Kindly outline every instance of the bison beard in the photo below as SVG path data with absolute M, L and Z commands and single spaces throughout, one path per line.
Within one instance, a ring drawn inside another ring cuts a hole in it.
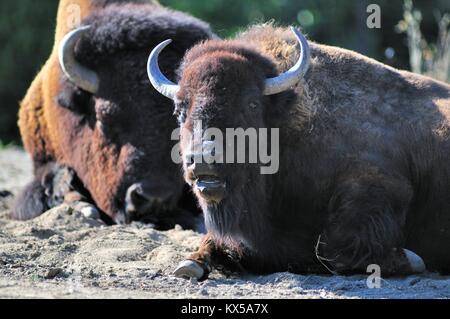
M 256 165 L 216 164 L 210 167 L 216 178 L 226 182 L 226 189 L 220 201 L 212 201 L 196 188 L 196 164 L 184 163 L 185 179 L 192 185 L 204 212 L 208 233 L 198 252 L 190 256 L 174 273 L 180 276 L 206 279 L 212 266 L 225 265 L 233 270 L 260 273 L 287 271 L 302 273 L 365 273 L 369 264 L 379 264 L 383 276 L 425 271 L 424 260 L 428 270 L 446 273 L 450 272 L 450 197 L 448 193 L 450 186 L 450 88 L 447 84 L 404 71 L 399 71 L 351 51 L 311 43 L 311 66 L 303 79 L 299 77 L 296 85 L 278 94 L 267 94 L 267 78 L 290 69 L 301 54 L 291 33 L 284 29 L 265 25 L 254 27 L 234 40 L 211 40 L 193 47 L 185 56 L 180 71 L 178 84 L 168 82 L 154 65 L 149 71 L 154 86 L 163 94 L 175 92 L 174 101 L 181 120 L 181 152 L 189 152 L 188 133 L 192 133 L 195 121 L 201 120 L 204 128 L 280 128 L 280 169 L 276 175 L 258 175 Z M 150 58 L 155 64 L 160 48 L 156 48 Z
M 161 7 L 152 1 L 82 0 L 61 0 L 60 4 L 54 50 L 46 64 L 33 83 L 21 104 L 19 122 L 22 138 L 26 149 L 32 157 L 35 171 L 35 180 L 20 194 L 13 211 L 13 218 L 29 219 L 62 202 L 77 203 L 81 201 L 91 203 L 103 213 L 104 221 L 121 223 L 137 220 L 154 223 L 159 229 L 167 229 L 179 224 L 185 228 L 196 228 L 201 214 L 196 206 L 195 199 L 185 187 L 179 167 L 170 161 L 170 134 L 177 125 L 172 117 L 173 107 L 169 101 L 153 91 L 148 90 L 149 83 L 144 70 L 149 50 L 169 35 L 174 37 L 180 48 L 167 53 L 167 63 L 163 68 L 172 76 L 185 51 L 197 42 L 213 37 L 208 25 L 190 16 Z M 70 39 L 68 26 L 70 21 L 68 6 L 80 5 L 83 26 L 91 26 L 77 33 L 72 43 L 63 39 Z M 94 87 L 80 82 L 81 77 L 71 75 L 81 67 L 98 81 Z M 59 177 L 70 171 L 73 175 L 73 182 Z

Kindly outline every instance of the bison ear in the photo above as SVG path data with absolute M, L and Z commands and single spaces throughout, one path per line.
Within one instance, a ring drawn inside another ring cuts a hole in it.
M 63 107 L 73 112 L 78 114 L 83 115 L 89 114 L 92 109 L 94 103 L 92 94 L 89 93 L 73 85 L 69 84 L 59 93 L 58 98 L 58 104 Z

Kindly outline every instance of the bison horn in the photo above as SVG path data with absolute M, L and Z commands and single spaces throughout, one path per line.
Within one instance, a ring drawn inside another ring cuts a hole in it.
M 148 60 L 147 68 L 148 76 L 152 85 L 158 92 L 167 97 L 173 100 L 175 99 L 176 95 L 179 90 L 179 86 L 168 79 L 164 75 L 161 71 L 159 67 L 158 60 L 160 54 L 164 48 L 173 41 L 169 39 L 161 43 L 156 47 L 153 50 Z
M 284 73 L 276 77 L 267 79 L 265 85 L 264 95 L 273 95 L 285 91 L 289 89 L 298 83 L 301 78 L 305 75 L 308 69 L 310 61 L 310 48 L 306 39 L 300 31 L 293 27 L 291 29 L 294 33 L 299 43 L 301 52 L 299 58 L 297 62 L 291 69 Z
M 75 47 L 78 41 L 81 37 L 91 26 L 83 26 L 72 31 L 65 36 L 59 46 L 59 63 L 64 73 L 71 82 L 82 89 L 93 94 L 97 92 L 99 87 L 99 77 L 95 72 L 83 66 L 75 60 L 74 51 Z
M 266 80 L 264 94 L 267 95 L 273 95 L 284 91 L 292 87 L 304 76 L 308 69 L 310 61 L 310 49 L 307 40 L 299 30 L 292 28 L 293 31 L 300 45 L 300 56 L 296 64 L 288 71 L 274 78 L 270 78 Z M 152 84 L 156 90 L 165 96 L 173 100 L 175 99 L 176 94 L 180 87 L 166 78 L 161 71 L 158 64 L 158 58 L 160 53 L 167 45 L 171 43 L 171 40 L 166 40 L 158 45 L 152 52 L 149 59 L 147 68 L 149 77 Z

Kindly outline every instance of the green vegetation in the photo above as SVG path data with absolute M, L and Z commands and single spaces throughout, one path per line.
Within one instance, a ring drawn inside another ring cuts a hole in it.
M 318 42 L 350 48 L 398 68 L 409 69 L 421 55 L 420 59 L 424 61 L 418 71 L 443 79 L 441 72 L 448 60 L 448 48 L 442 40 L 444 30 L 448 39 L 448 18 L 444 20 L 444 14 L 450 12 L 450 2 L 446 0 L 414 0 L 414 7 L 421 12 L 419 21 L 420 27 L 413 23 L 416 36 L 420 32 L 420 44 L 412 54 L 414 59 L 410 59 L 408 49 L 412 50 L 411 39 L 407 30 L 412 27 L 407 22 L 403 24 L 404 29 L 396 27 L 400 20 L 407 20 L 401 1 L 383 0 L 236 0 L 159 0 L 163 5 L 190 13 L 210 23 L 218 34 L 223 37 L 231 36 L 241 29 L 251 24 L 272 20 L 281 25 L 295 24 L 301 25 L 310 38 Z M 48 56 L 52 45 L 56 11 L 58 2 L 54 0 L 29 0 L 11 1 L 0 1 L 0 40 L 2 44 L 0 51 L 0 138 L 5 141 L 19 141 L 17 122 L 18 104 L 32 80 Z M 381 6 L 382 29 L 368 29 L 366 25 L 366 8 L 369 3 L 377 3 Z M 440 25 L 435 19 L 440 14 Z M 407 36 L 399 31 L 407 31 Z
M 0 139 L 0 151 L 3 150 L 4 150 L 18 146 L 14 143 L 16 142 L 3 143 Z

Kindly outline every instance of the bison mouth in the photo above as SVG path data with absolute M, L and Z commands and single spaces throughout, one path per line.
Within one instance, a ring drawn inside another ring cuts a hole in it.
M 195 187 L 201 197 L 208 201 L 219 202 L 224 198 L 226 186 L 226 182 L 213 175 L 201 175 L 197 177 L 195 183 Z

